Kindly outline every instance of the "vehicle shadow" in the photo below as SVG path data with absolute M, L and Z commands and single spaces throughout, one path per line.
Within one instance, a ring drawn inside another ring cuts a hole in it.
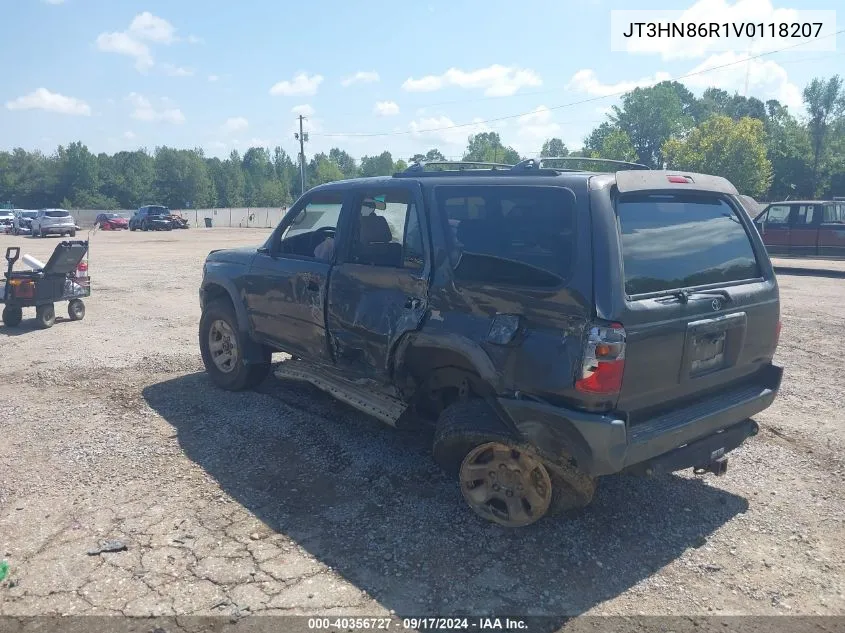
M 196 373 L 148 386 L 142 392 L 147 403 L 174 427 L 184 453 L 218 481 L 223 489 L 270 528 L 293 539 L 327 565 L 401 617 L 463 614 L 549 617 L 542 630 L 557 630 L 564 621 L 628 590 L 680 556 L 688 548 L 704 546 L 709 534 L 749 507 L 745 499 L 708 485 L 704 480 L 672 476 L 650 479 L 611 477 L 602 481 L 593 504 L 577 516 L 549 519 L 515 532 L 484 522 L 464 506 L 457 483 L 442 475 L 430 457 L 430 437 L 390 429 L 307 386 L 269 378 L 256 392 L 230 393 L 215 388 L 204 373 Z
M 12 337 L 22 336 L 43 331 L 36 323 L 34 316 L 34 307 L 30 316 L 25 313 L 23 319 L 18 326 L 11 327 L 5 324 L 0 321 L 0 335 Z M 57 316 L 53 327 L 60 326 L 65 323 L 70 323 L 74 322 L 70 318 L 66 317 Z

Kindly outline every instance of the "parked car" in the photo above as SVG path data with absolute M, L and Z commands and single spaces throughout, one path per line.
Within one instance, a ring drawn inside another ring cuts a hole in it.
M 170 218 L 170 211 L 167 207 L 158 205 L 148 205 L 138 209 L 129 221 L 128 225 L 130 230 L 134 231 L 139 229 L 143 231 L 156 230 L 172 230 L 173 227 Z
M 16 209 L 12 227 L 12 233 L 15 235 L 26 235 L 31 234 L 31 227 L 32 221 L 37 215 L 38 211 L 30 210 Z
M 77 227 L 73 218 L 69 212 L 63 209 L 43 209 L 38 211 L 36 215 L 31 222 L 33 237 L 45 237 L 51 234 L 63 236 L 67 235 L 74 237 L 76 234 Z
M 97 215 L 94 223 L 100 226 L 101 230 L 122 230 L 128 228 L 128 220 L 124 217 L 116 213 L 102 213 Z
M 0 233 L 10 233 L 12 229 L 14 217 L 14 211 L 7 209 L 0 209 Z
M 832 200 L 786 201 L 771 203 L 755 218 L 754 222 L 770 255 L 780 256 L 845 258 L 845 200 Z
M 626 163 L 610 174 L 546 168 L 544 161 L 528 160 L 510 168 L 429 170 L 416 166 L 391 178 L 367 178 L 320 185 L 302 196 L 260 247 L 214 250 L 206 258 L 200 290 L 199 346 L 209 377 L 222 389 L 241 390 L 255 386 L 268 375 L 273 351 L 292 355 L 275 370 L 278 377 L 308 382 L 399 429 L 434 426 L 434 461 L 457 478 L 465 501 L 481 517 L 509 527 L 525 526 L 554 511 L 581 507 L 591 502 L 598 477 L 623 472 L 649 474 L 693 468 L 696 473 L 725 473 L 728 453 L 759 431 L 751 416 L 772 405 L 783 371 L 772 362 L 780 331 L 778 284 L 764 246 L 730 181 L 709 175 L 648 170 Z

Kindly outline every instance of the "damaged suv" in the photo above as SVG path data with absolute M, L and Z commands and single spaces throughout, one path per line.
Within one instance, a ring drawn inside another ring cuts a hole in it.
M 554 512 L 581 507 L 591 502 L 598 477 L 623 472 L 648 474 L 692 468 L 697 472 L 725 473 L 728 453 L 759 431 L 751 417 L 773 403 L 783 371 L 772 362 L 780 333 L 779 292 L 772 265 L 733 185 L 723 178 L 695 173 L 647 170 L 636 164 L 614 164 L 615 173 L 548 167 L 547 159 L 512 165 L 416 165 L 392 177 L 368 178 L 324 184 L 303 195 L 261 247 L 212 251 L 206 259 L 201 289 L 200 349 L 207 372 L 218 386 L 234 391 L 253 387 L 269 374 L 273 351 L 291 355 L 275 369 L 277 377 L 308 382 L 396 428 L 434 428 L 433 456 L 439 465 L 457 477 L 465 500 L 479 516 L 509 527 L 524 526 Z

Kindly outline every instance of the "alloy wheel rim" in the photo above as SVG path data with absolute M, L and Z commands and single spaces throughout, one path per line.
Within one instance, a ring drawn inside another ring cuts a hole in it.
M 224 373 L 229 373 L 235 370 L 238 359 L 238 349 L 236 336 L 231 326 L 225 320 L 214 320 L 211 325 L 208 337 L 209 349 L 213 361 L 217 369 Z

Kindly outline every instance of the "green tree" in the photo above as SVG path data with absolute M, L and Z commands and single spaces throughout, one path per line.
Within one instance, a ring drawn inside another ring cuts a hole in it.
M 684 103 L 684 95 L 679 91 L 675 82 L 662 82 L 652 87 L 646 88 L 637 88 L 622 97 L 622 107 L 614 106 L 611 122 L 628 134 L 641 162 L 653 168 L 660 168 L 664 161 L 662 149 L 667 140 L 683 134 L 693 126 L 694 118 L 689 112 L 691 105 Z
M 66 148 L 59 146 L 57 153 L 58 182 L 55 193 L 56 197 L 70 200 L 73 205 L 78 208 L 77 197 L 87 194 L 89 198 L 99 191 L 99 166 L 97 158 L 80 142 L 73 142 Z
M 662 151 L 670 168 L 699 172 L 722 176 L 730 180 L 741 193 L 756 196 L 760 195 L 768 189 L 772 176 L 772 166 L 766 155 L 764 126 L 761 121 L 748 117 L 735 121 L 726 116 L 716 115 L 708 119 L 683 138 L 670 139 L 665 143 Z
M 547 140 L 543 143 L 540 155 L 542 157 L 563 157 L 567 156 L 569 152 L 564 142 L 558 138 L 552 138 Z
M 590 157 L 633 162 L 637 160 L 637 153 L 632 144 L 629 136 L 625 131 L 617 128 L 612 128 L 602 139 L 599 151 L 591 151 Z
M 202 208 L 210 206 L 214 201 L 214 191 L 201 150 L 178 150 L 166 147 L 157 147 L 155 153 L 155 178 L 154 187 L 160 202 L 174 209 L 181 209 L 190 204 L 192 208 Z
M 291 202 L 294 195 L 302 195 L 299 191 L 301 186 L 298 168 L 288 154 L 279 146 L 274 149 L 273 156 L 273 160 L 275 175 L 276 179 L 280 181 L 285 190 L 285 204 Z
M 323 153 L 318 153 L 312 160 L 309 165 L 308 171 L 309 179 L 309 186 L 312 187 L 326 183 L 344 179 L 344 175 L 336 163 Z
M 264 184 L 272 180 L 274 173 L 274 167 L 268 150 L 257 147 L 247 149 L 242 161 L 242 166 L 245 183 L 245 203 L 249 206 L 263 206 L 259 201 L 263 196 Z
M 359 174 L 359 169 L 356 160 L 349 154 L 345 151 L 338 148 L 332 148 L 329 153 L 328 157 L 332 162 L 336 164 L 346 179 L 356 178 Z
M 845 109 L 845 91 L 843 91 L 843 82 L 839 75 L 835 75 L 827 80 L 815 78 L 803 90 L 803 99 L 809 115 L 808 126 L 811 139 L 813 155 L 812 170 L 812 189 L 815 196 L 817 192 L 819 181 L 819 167 L 829 132 L 834 121 L 840 117 Z
M 243 207 L 245 202 L 245 179 L 241 159 L 237 150 L 233 150 L 227 160 L 223 162 L 223 196 L 219 201 L 221 205 L 225 207 L 236 208 Z
M 397 173 L 404 171 L 408 168 L 408 164 L 402 159 L 398 159 L 394 164 L 394 172 Z
M 813 197 L 811 160 L 812 152 L 810 138 L 807 128 L 799 123 L 789 112 L 787 108 L 775 100 L 771 100 L 766 103 L 767 114 L 765 123 L 767 155 L 772 164 L 773 172 L 773 179 L 768 195 L 773 199 L 782 199 L 788 197 Z
M 520 160 L 520 156 L 518 152 L 511 147 L 507 147 L 503 146 L 500 136 L 497 132 L 486 132 L 472 135 L 468 139 L 468 145 L 463 157 L 464 161 L 489 162 L 511 164 L 517 164 Z
M 390 152 L 386 151 L 378 155 L 370 157 L 366 156 L 362 157 L 361 161 L 360 172 L 362 177 L 381 176 L 387 176 L 391 175 L 395 172 L 394 163 Z

